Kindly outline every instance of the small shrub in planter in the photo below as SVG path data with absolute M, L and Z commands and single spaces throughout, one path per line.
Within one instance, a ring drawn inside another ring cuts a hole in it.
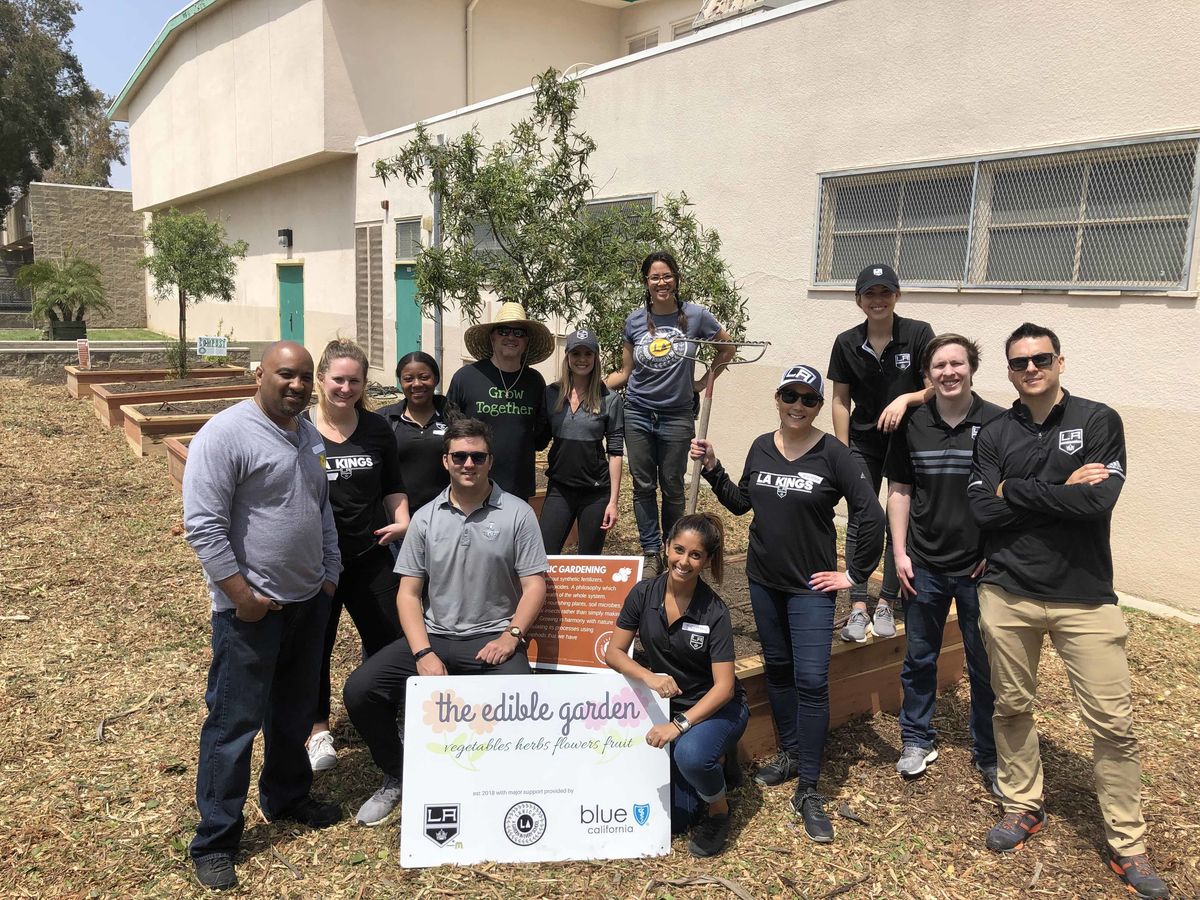
M 103 313 L 112 311 L 106 295 L 99 266 L 77 256 L 66 254 L 62 259 L 44 258 L 21 267 L 17 272 L 16 280 L 19 285 L 30 289 L 32 294 L 31 318 L 47 321 L 50 340 L 71 340 L 87 337 L 85 316 L 90 312 Z

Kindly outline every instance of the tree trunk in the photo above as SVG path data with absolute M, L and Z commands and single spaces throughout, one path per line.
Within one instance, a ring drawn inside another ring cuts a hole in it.
M 187 300 L 185 292 L 180 288 L 179 293 L 179 325 L 178 329 L 179 339 L 179 373 L 181 378 L 186 378 L 188 373 L 188 358 L 186 336 L 186 310 Z

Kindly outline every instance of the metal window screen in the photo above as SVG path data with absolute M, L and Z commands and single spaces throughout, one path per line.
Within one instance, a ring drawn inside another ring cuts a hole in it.
M 829 177 L 822 180 L 816 271 L 816 284 L 850 284 L 863 265 L 881 260 L 895 266 L 902 280 L 918 284 L 974 287 L 1148 289 L 1161 290 L 1185 286 L 1195 208 L 1197 139 L 1189 138 L 874 173 Z
M 613 212 L 623 213 L 627 219 L 636 221 L 641 212 L 653 210 L 653 197 L 646 196 L 609 200 L 601 200 L 589 201 L 584 208 L 585 216 L 598 218 Z
M 655 30 L 629 38 L 627 44 L 629 54 L 640 52 L 658 45 L 658 32 L 656 28 Z
M 382 225 L 355 227 L 355 240 L 356 296 L 355 301 L 356 339 L 376 366 L 380 364 L 384 356 L 382 266 Z
M 396 259 L 402 261 L 415 261 L 423 248 L 421 220 L 417 219 L 400 220 L 395 223 L 396 239 Z

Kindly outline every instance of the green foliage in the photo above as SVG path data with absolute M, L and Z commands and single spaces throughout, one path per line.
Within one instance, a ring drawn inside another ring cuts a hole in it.
M 110 185 L 112 162 L 125 164 L 128 145 L 127 133 L 109 120 L 105 111 L 112 98 L 100 96 L 98 104 L 77 109 L 69 122 L 67 139 L 57 147 L 53 166 L 41 173 L 40 180 L 45 182 L 105 187 Z
M 375 162 L 375 174 L 384 180 L 401 177 L 410 185 L 427 179 L 430 192 L 442 197 L 443 248 L 424 248 L 416 259 L 417 300 L 426 311 L 454 301 L 465 318 L 478 322 L 484 309 L 483 292 L 490 292 L 502 301 L 518 301 L 535 320 L 559 314 L 575 325 L 586 324 L 598 333 L 607 366 L 619 366 L 624 316 L 644 300 L 639 263 L 650 251 L 665 249 L 677 256 L 683 276 L 683 296 L 708 307 L 735 337 L 743 335 L 747 317 L 745 304 L 721 255 L 718 233 L 699 224 L 688 208 L 686 195 L 666 196 L 655 210 L 621 208 L 599 216 L 589 211 L 587 203 L 595 197 L 595 185 L 587 167 L 596 143 L 574 126 L 584 85 L 550 69 L 535 78 L 533 107 L 528 116 L 512 125 L 509 137 L 486 148 L 476 128 L 443 145 L 435 144 L 423 124 L 396 156 Z
M 0 215 L 8 209 L 14 197 L 45 170 L 52 167 L 60 148 L 71 145 L 71 122 L 81 110 L 98 109 L 99 95 L 88 86 L 69 39 L 78 5 L 70 0 L 0 0 Z
M 185 214 L 174 208 L 155 215 L 146 231 L 146 240 L 152 245 L 153 253 L 140 259 L 140 265 L 150 273 L 158 299 L 177 298 L 179 310 L 179 356 L 180 376 L 186 375 L 187 367 L 186 310 L 188 305 L 208 300 L 228 302 L 234 297 L 237 260 L 245 258 L 249 245 L 244 241 L 227 242 L 225 229 L 221 222 L 209 219 L 203 210 Z
M 18 284 L 32 290 L 32 317 L 50 322 L 65 322 L 82 321 L 89 312 L 105 313 L 112 310 L 106 298 L 101 269 L 96 264 L 69 253 L 61 259 L 43 258 L 21 267 L 15 277 Z

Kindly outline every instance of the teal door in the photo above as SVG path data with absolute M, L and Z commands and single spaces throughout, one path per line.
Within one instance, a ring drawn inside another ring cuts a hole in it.
M 304 307 L 303 266 L 299 265 L 277 266 L 279 289 L 280 339 L 304 343 Z
M 421 311 L 416 302 L 415 265 L 411 263 L 398 263 L 395 267 L 396 311 L 396 358 L 398 359 L 407 353 L 421 349 Z

